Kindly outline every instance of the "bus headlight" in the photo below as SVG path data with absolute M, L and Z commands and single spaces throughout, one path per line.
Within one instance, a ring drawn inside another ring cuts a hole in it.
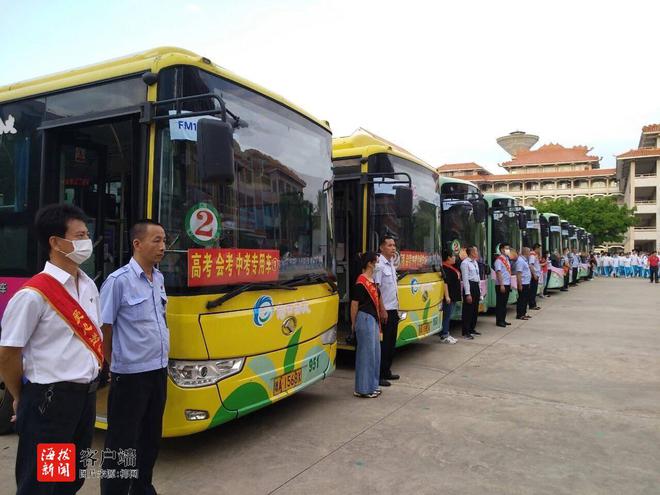
M 398 313 L 399 317 L 399 321 L 403 321 L 407 319 L 407 312 L 403 311 L 399 311 Z
M 212 385 L 223 379 L 236 374 L 240 372 L 244 362 L 244 358 L 202 361 L 194 361 L 170 360 L 168 364 L 168 371 L 169 375 L 175 384 L 183 388 L 192 388 Z
M 337 340 L 337 328 L 338 327 L 334 326 L 322 334 L 321 335 L 321 341 L 323 345 L 331 344 L 335 343 Z

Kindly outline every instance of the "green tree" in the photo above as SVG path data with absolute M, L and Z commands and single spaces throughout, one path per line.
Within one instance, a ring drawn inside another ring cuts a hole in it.
M 586 198 L 581 197 L 570 201 L 560 199 L 539 201 L 533 205 L 542 213 L 554 213 L 570 223 L 583 228 L 594 235 L 595 243 L 600 244 L 607 242 L 622 242 L 627 229 L 637 223 L 634 214 L 635 209 L 622 205 L 618 205 L 613 197 Z

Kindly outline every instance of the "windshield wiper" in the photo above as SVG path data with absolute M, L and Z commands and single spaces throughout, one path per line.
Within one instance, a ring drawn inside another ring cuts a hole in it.
M 330 288 L 332 293 L 338 292 L 338 290 L 336 282 L 326 274 L 320 273 L 313 273 L 295 277 L 282 283 L 289 287 L 296 285 L 294 284 L 317 282 L 323 282 L 328 284 Z
M 293 290 L 297 290 L 297 287 L 292 287 L 282 284 L 279 282 L 252 282 L 244 284 L 216 299 L 207 302 L 206 307 L 209 310 L 217 307 L 229 300 L 247 291 L 272 289 Z

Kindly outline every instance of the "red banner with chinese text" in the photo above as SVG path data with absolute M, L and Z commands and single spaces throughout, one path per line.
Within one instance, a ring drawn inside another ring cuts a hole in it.
M 398 270 L 413 270 L 422 268 L 431 265 L 433 261 L 433 256 L 429 253 L 413 251 L 400 251 L 400 256 Z
M 279 276 L 280 258 L 278 250 L 219 248 L 212 249 L 188 249 L 188 287 L 222 285 L 251 282 L 261 282 L 277 280 Z

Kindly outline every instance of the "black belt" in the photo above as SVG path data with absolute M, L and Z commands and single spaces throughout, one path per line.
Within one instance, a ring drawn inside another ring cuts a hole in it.
M 93 393 L 97 391 L 100 380 L 98 376 L 92 382 L 88 383 L 64 382 L 58 382 L 47 384 L 43 384 L 33 383 L 28 381 L 25 385 L 41 389 L 47 389 L 52 387 L 53 390 L 58 391 L 57 390 L 89 393 Z

